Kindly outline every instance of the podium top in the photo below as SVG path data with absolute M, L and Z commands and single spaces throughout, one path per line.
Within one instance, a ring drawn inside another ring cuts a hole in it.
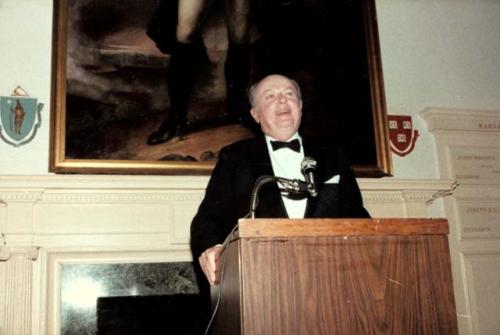
M 329 236 L 364 236 L 377 235 L 381 236 L 398 235 L 444 235 L 448 234 L 448 223 L 446 219 L 429 219 L 425 218 L 411 219 L 329 219 L 264 219 L 240 219 L 238 231 L 236 237 L 242 238 L 261 237 L 306 237 Z

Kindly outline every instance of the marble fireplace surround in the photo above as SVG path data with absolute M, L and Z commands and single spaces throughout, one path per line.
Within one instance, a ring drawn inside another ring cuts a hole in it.
M 0 334 L 61 334 L 61 273 L 65 265 L 189 262 L 191 258 L 189 250 L 189 224 L 203 196 L 208 177 L 204 176 L 108 176 L 57 175 L 53 176 L 0 176 Z M 428 217 L 443 216 L 442 201 L 432 201 L 435 197 L 448 193 L 452 188 L 453 180 L 405 180 L 390 178 L 377 179 L 359 179 L 366 207 L 373 217 Z

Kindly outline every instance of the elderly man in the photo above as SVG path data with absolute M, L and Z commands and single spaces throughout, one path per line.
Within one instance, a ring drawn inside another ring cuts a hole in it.
M 194 258 L 199 260 L 199 264 L 209 283 L 215 284 L 218 276 L 218 259 L 222 249 L 221 244 L 236 224 L 238 219 L 244 217 L 249 211 L 252 190 L 256 180 L 262 175 L 273 175 L 291 179 L 304 179 L 301 172 L 301 162 L 306 155 L 315 159 L 317 163 L 315 177 L 318 193 L 316 197 L 305 196 L 301 198 L 290 197 L 285 193 L 281 194 L 277 184 L 273 183 L 266 184 L 260 189 L 256 216 L 262 218 L 273 218 L 370 217 L 363 206 L 360 192 L 352 171 L 344 156 L 334 144 L 299 135 L 298 131 L 302 114 L 302 101 L 299 87 L 295 81 L 281 75 L 269 75 L 251 87 L 250 91 L 251 115 L 261 128 L 263 136 L 238 142 L 222 149 L 218 161 L 206 190 L 205 196 L 191 225 L 191 245 Z

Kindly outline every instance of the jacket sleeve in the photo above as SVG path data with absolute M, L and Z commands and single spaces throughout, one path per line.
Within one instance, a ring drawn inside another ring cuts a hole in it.
M 236 165 L 228 153 L 228 151 L 223 149 L 220 154 L 218 162 L 215 167 L 205 192 L 205 195 L 191 224 L 191 249 L 195 260 L 203 251 L 215 245 L 223 242 L 227 235 L 237 222 L 234 181 L 236 169 Z

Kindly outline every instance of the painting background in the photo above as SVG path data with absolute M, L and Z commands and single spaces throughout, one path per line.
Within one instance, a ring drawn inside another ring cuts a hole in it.
M 144 32 L 159 0 L 146 0 L 139 2 L 131 0 L 59 0 L 67 3 L 66 78 L 65 159 L 148 161 L 153 160 L 193 162 L 214 161 L 220 148 L 239 139 L 253 135 L 249 129 L 239 125 L 224 125 L 220 118 L 224 111 L 225 89 L 223 70 L 227 42 L 222 3 L 216 1 L 203 30 L 203 39 L 207 49 L 208 61 L 202 66 L 191 98 L 188 116 L 190 131 L 183 140 L 175 139 L 162 145 L 148 146 L 146 140 L 168 113 L 169 101 L 167 92 L 169 55 L 161 53 Z M 297 0 L 291 1 L 254 1 L 252 33 L 252 82 L 270 73 L 281 73 L 296 79 L 302 88 L 304 100 L 302 132 L 322 136 L 342 144 L 354 164 L 360 166 L 377 166 L 377 161 L 372 106 L 365 34 L 362 11 L 363 1 L 315 1 Z

